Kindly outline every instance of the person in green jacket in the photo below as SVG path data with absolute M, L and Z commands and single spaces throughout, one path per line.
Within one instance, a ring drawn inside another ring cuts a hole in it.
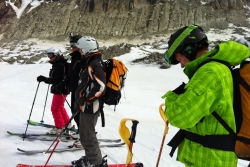
M 183 163 L 188 167 L 237 167 L 237 157 L 233 150 L 229 151 L 223 147 L 234 146 L 234 141 L 210 139 L 205 139 L 204 135 L 209 135 L 216 137 L 219 135 L 225 135 L 230 134 L 217 120 L 212 113 L 215 111 L 235 132 L 236 128 L 233 107 L 233 82 L 230 70 L 226 65 L 215 61 L 208 61 L 211 59 L 224 60 L 232 66 L 236 66 L 249 57 L 250 53 L 249 49 L 245 46 L 236 42 L 230 41 L 224 42 L 216 46 L 213 50 L 209 51 L 208 46 L 208 40 L 206 35 L 201 27 L 194 25 L 190 25 L 180 29 L 171 36 L 168 42 L 168 49 L 164 55 L 167 62 L 174 65 L 180 63 L 190 81 L 187 84 L 183 83 L 173 91 L 169 91 L 161 98 L 165 98 L 165 115 L 171 125 L 181 129 L 168 144 L 173 148 L 170 155 L 173 155 L 174 149 L 178 147 L 177 160 Z

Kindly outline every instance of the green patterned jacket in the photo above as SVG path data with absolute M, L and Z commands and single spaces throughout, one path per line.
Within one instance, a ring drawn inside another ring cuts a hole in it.
M 231 128 L 235 131 L 235 123 L 233 109 L 233 86 L 231 73 L 228 67 L 220 63 L 211 61 L 200 67 L 200 64 L 211 57 L 226 61 L 233 66 L 238 65 L 243 61 L 250 56 L 250 50 L 245 46 L 236 42 L 230 41 L 219 44 L 214 50 L 213 50 L 186 64 L 184 72 L 190 80 L 185 87 L 185 93 L 178 95 L 171 91 L 167 92 L 162 98 L 165 98 L 165 114 L 170 124 L 178 128 L 201 135 L 216 134 L 228 134 L 227 130 L 210 114 L 215 111 L 226 121 Z M 237 167 L 237 158 L 234 152 L 225 151 L 206 148 L 197 143 L 185 139 L 178 147 L 178 160 L 183 163 L 188 167 Z

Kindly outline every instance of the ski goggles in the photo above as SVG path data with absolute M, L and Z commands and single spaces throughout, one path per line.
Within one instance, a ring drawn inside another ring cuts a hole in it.
M 55 55 L 52 53 L 47 53 L 47 57 L 49 58 L 53 58 Z
M 191 25 L 187 27 L 178 37 L 173 43 L 169 49 L 164 53 L 164 57 L 166 61 L 170 64 L 172 63 L 174 58 L 172 57 L 174 54 L 174 53 L 179 46 L 180 46 L 183 41 L 194 29 L 198 28 L 199 27 L 195 25 Z

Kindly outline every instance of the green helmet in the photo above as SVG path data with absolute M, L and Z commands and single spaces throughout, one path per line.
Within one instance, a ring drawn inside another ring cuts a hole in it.
M 180 29 L 176 32 L 170 36 L 170 38 L 168 42 L 168 50 L 165 52 L 164 57 L 166 61 L 170 64 L 177 64 L 180 63 L 176 60 L 174 55 L 177 53 L 181 53 L 187 57 L 190 61 L 194 60 L 199 48 L 202 46 L 208 46 L 208 41 L 207 37 L 202 28 L 196 25 L 189 25 L 191 26 L 187 26 Z

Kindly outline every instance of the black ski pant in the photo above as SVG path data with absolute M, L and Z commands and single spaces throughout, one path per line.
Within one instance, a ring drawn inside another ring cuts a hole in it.
M 80 126 L 79 130 L 80 138 L 81 143 L 84 148 L 85 151 L 85 155 L 89 161 L 97 166 L 102 164 L 102 156 L 98 141 L 96 135 L 95 127 L 100 113 L 98 112 L 94 114 L 88 114 L 81 111 L 80 112 Z
M 71 108 L 72 116 L 75 111 L 76 113 L 75 107 L 76 103 L 75 98 L 75 92 L 71 92 Z M 74 120 L 76 123 L 78 129 L 79 129 L 79 125 L 80 113 L 77 113 L 74 118 Z

